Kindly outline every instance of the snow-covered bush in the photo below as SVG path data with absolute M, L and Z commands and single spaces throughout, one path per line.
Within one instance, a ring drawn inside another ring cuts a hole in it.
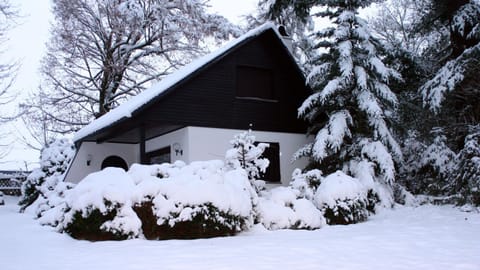
M 99 172 L 90 174 L 71 190 L 66 191 L 65 204 L 56 209 L 58 214 L 58 229 L 80 239 L 99 240 L 144 237 L 149 239 L 197 238 L 232 235 L 251 226 L 254 219 L 253 213 L 252 196 L 255 192 L 244 170 L 240 169 L 226 171 L 223 161 L 207 161 L 205 162 L 194 162 L 188 165 L 178 161 L 174 164 L 146 165 L 133 164 L 128 172 L 118 168 L 107 168 Z
M 66 200 L 66 207 L 56 210 L 61 211 L 66 211 L 60 216 L 59 225 L 59 229 L 78 239 L 95 240 L 118 240 L 136 237 L 140 235 L 141 229 L 141 222 L 135 213 L 132 208 L 132 195 L 135 190 L 135 185 L 133 180 L 123 169 L 108 167 L 101 171 L 89 175 L 81 181 L 72 189 L 67 191 Z
M 39 207 L 35 211 L 38 217 L 42 212 L 54 206 L 48 203 L 48 198 L 52 194 L 56 194 L 53 196 L 60 196 L 63 192 L 63 190 L 70 187 L 67 185 L 62 185 L 60 189 L 56 186 L 61 182 L 63 182 L 63 178 L 68 166 L 74 155 L 75 151 L 73 144 L 70 140 L 61 138 L 53 141 L 44 147 L 41 152 L 40 161 L 40 168 L 34 169 L 22 186 L 22 197 L 19 203 L 21 206 L 21 212 L 38 200 L 42 200 L 36 203 Z
M 259 199 L 259 202 L 257 206 L 258 215 L 257 216 L 257 221 L 262 224 L 268 229 L 272 230 L 281 229 L 316 229 L 320 228 L 326 224 L 325 218 L 323 217 L 321 213 L 310 200 L 303 198 L 298 198 L 299 194 L 299 191 L 290 187 L 276 187 L 269 191 L 265 191 Z
M 257 181 L 261 178 L 261 174 L 265 172 L 269 165 L 269 160 L 265 158 L 262 158 L 262 154 L 269 145 L 266 143 L 256 143 L 255 137 L 252 133 L 252 129 L 235 135 L 233 140 L 229 141 L 233 147 L 226 152 L 226 162 L 228 166 L 234 169 L 242 168 L 246 171 L 250 180 L 258 192 L 264 188 L 264 181 Z
M 3 196 L 4 196 L 3 192 L 0 191 L 0 205 L 4 205 L 5 204 Z
M 360 222 L 366 220 L 370 213 L 373 213 L 375 209 L 375 205 L 378 201 L 378 197 L 375 192 L 364 185 L 357 179 L 349 176 L 340 171 L 338 171 L 325 177 L 316 192 L 314 198 L 316 205 L 322 212 L 328 224 L 350 224 Z
M 298 190 L 299 194 L 299 197 L 305 198 L 309 200 L 313 200 L 315 192 L 320 184 L 322 177 L 322 172 L 317 169 L 310 170 L 304 173 L 302 173 L 300 169 L 295 169 L 292 175 L 292 180 L 289 185 L 294 189 Z
M 460 204 L 470 203 L 476 206 L 480 206 L 480 126 L 477 126 L 465 139 L 464 148 L 459 152 L 457 164 L 452 182 L 452 189 L 453 193 L 461 195 L 461 199 Z
M 226 171 L 222 161 L 208 161 L 206 162 L 195 162 L 191 164 L 169 172 L 169 178 L 158 179 L 153 172 L 150 177 L 145 177 L 137 185 L 138 191 L 134 209 L 142 221 L 142 228 L 144 235 L 147 239 L 162 239 L 181 238 L 186 239 L 233 235 L 253 225 L 253 211 L 252 198 L 255 193 L 244 170 L 240 169 Z M 143 165 L 136 165 L 131 168 L 130 172 L 139 171 L 138 167 Z M 163 165 L 153 165 L 153 167 Z
M 435 138 L 432 144 L 428 146 L 421 156 L 418 166 L 417 183 L 412 191 L 417 194 L 440 195 L 444 195 L 448 192 L 448 188 L 450 175 L 452 175 L 455 168 L 456 155 L 446 144 L 446 138 L 443 134 L 439 134 Z

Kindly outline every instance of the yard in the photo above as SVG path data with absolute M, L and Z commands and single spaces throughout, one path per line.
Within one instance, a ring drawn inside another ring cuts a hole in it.
M 232 237 L 195 240 L 181 240 L 159 241 L 136 240 L 99 242 L 77 241 L 65 234 L 59 234 L 50 227 L 41 226 L 28 214 L 18 214 L 17 197 L 5 196 L 6 205 L 0 206 L 0 270 L 21 269 L 90 269 L 270 269 L 350 269 L 354 270 L 389 269 L 449 269 L 480 269 L 480 215 L 476 209 L 472 212 L 463 212 L 451 206 L 436 206 L 426 205 L 414 208 L 400 207 L 377 214 L 364 223 L 346 226 L 328 226 L 316 231 L 290 230 L 268 231 L 258 225 L 248 232 Z

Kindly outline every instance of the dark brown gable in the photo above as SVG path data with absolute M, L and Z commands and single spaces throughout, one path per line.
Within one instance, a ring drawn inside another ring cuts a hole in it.
M 94 136 L 89 136 L 88 140 L 137 143 L 142 136 L 148 139 L 185 126 L 193 126 L 238 129 L 248 129 L 251 123 L 254 130 L 299 133 L 306 133 L 306 124 L 297 119 L 297 109 L 308 95 L 303 76 L 286 49 L 272 29 L 270 29 L 243 43 L 194 73 L 159 97 L 149 103 L 130 118 L 125 120 Z M 140 131 L 140 127 L 144 127 L 144 131 Z
M 169 122 L 184 125 L 223 128 L 248 129 L 249 124 L 253 124 L 253 130 L 305 133 L 306 127 L 303 122 L 297 119 L 297 109 L 308 95 L 303 78 L 273 31 L 268 31 L 249 42 L 204 70 L 186 83 L 180 86 L 168 96 L 143 113 L 140 118 L 148 121 Z M 252 87 L 247 91 L 243 91 L 238 87 Z

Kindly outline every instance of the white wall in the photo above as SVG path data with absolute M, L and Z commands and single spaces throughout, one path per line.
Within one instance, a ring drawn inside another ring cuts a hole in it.
M 189 132 L 188 128 L 182 128 L 167 134 L 146 141 L 145 147 L 147 152 L 158 150 L 162 148 L 170 146 L 171 148 L 171 163 L 177 160 L 181 160 L 187 163 L 193 161 L 189 157 L 189 148 L 190 146 L 188 138 L 188 132 Z M 172 147 L 176 142 L 179 145 L 183 151 L 184 154 L 176 153 Z M 138 151 L 137 160 L 140 160 L 139 152 Z
M 65 179 L 67 182 L 77 183 L 90 173 L 101 170 L 101 164 L 106 157 L 113 155 L 119 156 L 125 160 L 128 166 L 137 161 L 135 153 L 137 148 L 139 147 L 138 144 L 129 144 L 107 143 L 98 144 L 94 142 L 83 142 L 77 151 L 76 155 L 67 172 Z M 87 167 L 87 159 L 90 155 L 92 158 L 91 163 Z
M 231 148 L 230 142 L 235 134 L 244 132 L 244 130 L 210 128 L 194 127 L 188 127 L 189 149 L 189 157 L 191 161 L 199 160 L 224 159 L 226 150 Z M 256 137 L 256 141 L 267 142 L 278 142 L 280 146 L 280 160 L 281 182 L 285 185 L 290 182 L 292 173 L 295 168 L 304 168 L 307 164 L 307 160 L 303 159 L 292 162 L 293 154 L 300 148 L 312 141 L 303 134 L 298 134 L 274 132 L 253 131 L 253 135 Z
M 245 130 L 193 127 L 186 127 L 146 141 L 146 152 L 154 151 L 169 146 L 171 147 L 171 157 L 172 161 L 181 160 L 187 163 L 194 161 L 199 161 L 217 159 L 224 160 L 226 150 L 231 148 L 230 142 L 236 134 L 243 132 Z M 84 142 L 78 150 L 75 159 L 71 165 L 66 177 L 66 181 L 72 182 L 76 183 L 90 173 L 100 170 L 102 161 L 108 156 L 115 155 L 122 157 L 129 165 L 140 162 L 139 144 L 123 144 L 107 143 L 97 144 L 94 142 Z M 303 168 L 307 165 L 307 161 L 303 159 L 292 162 L 292 156 L 299 148 L 312 141 L 303 134 L 298 134 L 274 132 L 253 131 L 257 141 L 268 142 L 278 142 L 280 147 L 280 162 L 281 182 L 285 185 L 290 182 L 292 173 L 295 168 Z M 178 143 L 183 151 L 183 154 L 176 154 L 172 147 L 174 143 Z M 93 158 L 90 166 L 85 165 L 89 153 Z

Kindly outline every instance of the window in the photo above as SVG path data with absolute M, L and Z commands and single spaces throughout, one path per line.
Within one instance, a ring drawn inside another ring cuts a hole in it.
M 237 83 L 237 90 L 236 96 L 240 98 L 248 98 L 268 100 L 275 100 L 272 71 L 270 69 L 254 67 L 244 66 L 238 66 L 236 79 Z
M 147 160 L 148 164 L 155 164 L 170 163 L 171 161 L 171 153 L 170 146 L 168 146 L 158 150 L 147 153 L 146 152 Z
M 280 170 L 280 150 L 279 143 L 265 142 L 269 144 L 269 147 L 266 148 L 262 156 L 263 158 L 267 158 L 270 162 L 268 167 L 265 173 L 261 175 L 261 179 L 265 180 L 268 183 L 279 183 L 281 179 Z M 254 143 L 257 144 L 261 142 L 259 142 Z
M 108 157 L 104 159 L 101 165 L 101 168 L 102 170 L 107 167 L 116 167 L 124 169 L 126 171 L 128 170 L 128 166 L 124 159 L 118 156 L 108 156 Z

